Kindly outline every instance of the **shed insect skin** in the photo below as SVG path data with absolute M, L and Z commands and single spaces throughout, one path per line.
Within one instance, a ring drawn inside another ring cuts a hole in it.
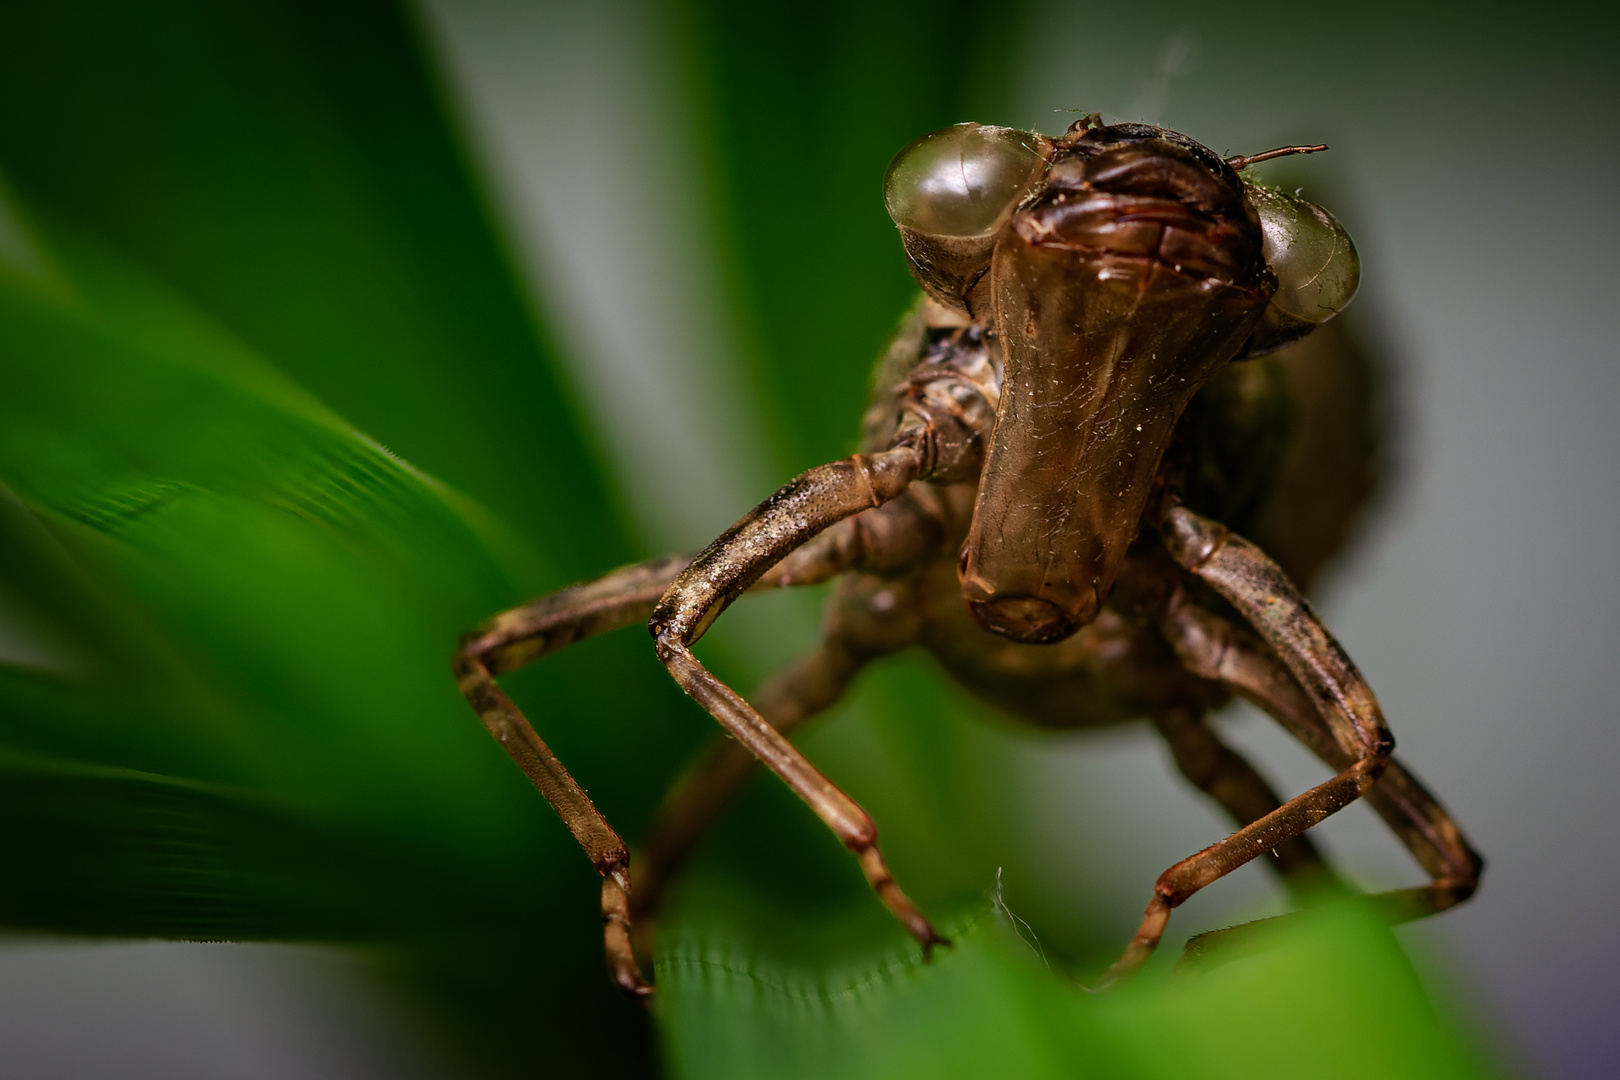
M 693 558 L 666 557 L 616 571 L 501 614 L 464 637 L 453 661 L 457 681 L 476 713 L 563 819 L 601 875 L 605 950 L 612 979 L 633 997 L 652 993 L 637 962 L 634 926 L 647 923 L 669 881 L 757 760 L 783 780 L 854 854 L 876 894 L 928 955 L 945 941 L 886 868 L 869 815 L 798 753 L 786 735 L 837 701 L 862 666 L 910 646 L 926 648 L 965 689 L 1004 711 L 1043 727 L 1068 729 L 1148 719 L 1167 741 L 1182 775 L 1223 807 L 1239 830 L 1161 874 L 1136 935 L 1098 985 L 1124 978 L 1153 953 L 1175 906 L 1262 853 L 1297 897 L 1334 878 L 1305 832 L 1349 803 L 1365 796 L 1432 879 L 1376 899 L 1391 921 L 1422 917 L 1468 899 L 1483 865 L 1439 803 L 1393 756 L 1394 742 L 1370 687 L 1297 588 L 1337 545 L 1362 494 L 1356 462 L 1304 459 L 1314 483 L 1277 512 L 1288 425 L 1344 423 L 1335 410 L 1305 405 L 1296 418 L 1276 379 L 1281 361 L 1253 359 L 1307 337 L 1355 292 L 1354 247 L 1325 210 L 1254 185 L 1233 168 L 1326 147 L 1294 147 L 1224 160 L 1185 135 L 1141 124 L 1106 125 L 1093 113 L 1059 137 L 965 124 L 922 138 L 895 157 L 885 189 L 912 270 L 927 295 L 904 320 L 880 363 L 858 453 L 797 476 Z M 632 889 L 628 848 L 494 680 L 575 640 L 645 621 L 666 669 L 729 733 L 673 786 L 649 834 Z M 820 645 L 771 677 L 747 700 L 708 672 L 690 648 L 729 605 L 751 591 L 812 584 L 838 578 Z M 1204 719 L 1232 695 L 1255 702 L 1335 771 L 1328 781 L 1285 801 Z M 1295 577 L 1233 527 L 1260 524 L 1287 550 Z M 1188 944 L 1199 955 L 1221 943 L 1220 933 Z

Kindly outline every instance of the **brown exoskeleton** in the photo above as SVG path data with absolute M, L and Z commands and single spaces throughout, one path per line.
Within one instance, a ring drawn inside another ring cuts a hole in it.
M 903 324 L 880 367 L 860 454 L 804 472 L 691 559 L 674 556 L 626 568 L 503 613 L 466 637 L 454 660 L 460 687 L 483 721 L 558 812 L 602 874 L 606 954 L 614 980 L 629 994 L 648 994 L 629 935 L 632 912 L 644 914 L 756 758 L 786 782 L 853 852 L 878 896 L 927 952 L 943 940 L 886 869 L 869 816 L 794 749 L 785 733 L 836 701 L 864 663 L 916 644 L 928 649 L 964 687 L 1004 710 L 1050 728 L 1098 725 L 1148 717 L 1165 737 L 1183 773 L 1222 805 L 1241 828 L 1161 874 L 1136 937 L 1103 979 L 1106 983 L 1142 964 L 1163 935 L 1171 910 L 1208 884 L 1266 852 L 1290 882 L 1328 875 L 1305 830 L 1364 795 L 1433 879 L 1379 899 L 1392 920 L 1448 909 L 1473 894 L 1483 864 L 1433 797 L 1391 756 L 1393 742 L 1370 688 L 1278 564 L 1221 522 L 1243 516 L 1236 491 L 1264 486 L 1271 457 L 1262 444 L 1286 422 L 1286 403 L 1214 380 L 1236 360 L 1268 353 L 1305 336 L 1350 301 L 1359 271 L 1348 235 L 1318 206 L 1248 183 L 1236 172 L 1259 158 L 1223 159 L 1187 137 L 1155 126 L 1102 124 L 1092 115 L 1059 138 L 967 123 L 925 136 L 895 157 L 884 189 L 913 273 L 928 296 Z M 648 619 L 659 661 L 731 734 L 673 788 L 649 842 L 633 903 L 627 848 L 493 679 L 578 639 Z M 820 646 L 763 684 L 751 704 L 708 672 L 689 649 L 728 605 L 750 590 L 817 583 L 841 575 Z M 1207 711 L 1234 694 L 1258 704 L 1335 771 L 1333 778 L 1286 802 L 1204 722 Z

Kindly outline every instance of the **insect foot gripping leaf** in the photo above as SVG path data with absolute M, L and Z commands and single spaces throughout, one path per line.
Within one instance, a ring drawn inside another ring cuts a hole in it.
M 1100 981 L 1107 986 L 1142 965 L 1161 940 L 1174 907 L 1264 853 L 1299 898 L 1335 878 L 1305 832 L 1349 803 L 1365 796 L 1431 875 L 1431 884 L 1378 897 L 1374 907 L 1390 921 L 1450 908 L 1473 893 L 1481 864 L 1443 809 L 1392 755 L 1393 741 L 1372 691 L 1281 566 L 1231 528 L 1240 505 L 1264 501 L 1273 438 L 1230 436 L 1288 425 L 1288 403 L 1226 379 L 1185 424 L 1190 404 L 1239 361 L 1304 337 L 1350 302 L 1359 272 L 1350 239 L 1326 210 L 1249 184 L 1228 162 L 1183 134 L 1140 124 L 1105 125 L 1092 116 L 1058 138 L 966 123 L 916 140 L 892 161 L 883 191 L 910 266 L 927 297 L 903 323 L 880 369 L 860 454 L 806 471 L 743 517 L 695 558 L 643 562 L 498 616 L 465 639 L 456 661 L 461 688 L 483 720 L 561 815 L 602 876 L 606 952 L 615 983 L 637 997 L 650 991 L 635 954 L 631 919 L 656 912 L 662 890 L 756 758 L 777 775 L 854 855 L 870 886 L 927 957 L 944 939 L 897 883 L 880 851 L 872 818 L 787 741 L 792 728 L 836 702 L 866 663 L 918 644 L 962 685 L 991 705 L 1045 727 L 1083 727 L 1147 719 L 1165 738 L 1182 773 L 1232 816 L 1238 831 L 1161 874 L 1134 940 Z M 669 674 L 734 737 L 715 748 L 672 789 L 646 846 L 647 877 L 634 888 L 627 848 L 493 678 L 565 644 L 645 619 Z M 820 645 L 744 699 L 697 661 L 690 648 L 729 605 L 751 591 L 820 582 L 839 577 Z M 1285 801 L 1205 722 L 1207 711 L 1235 695 L 1254 701 L 1335 770 L 1332 779 Z M 1237 934 L 1200 940 L 1199 952 L 1217 952 Z

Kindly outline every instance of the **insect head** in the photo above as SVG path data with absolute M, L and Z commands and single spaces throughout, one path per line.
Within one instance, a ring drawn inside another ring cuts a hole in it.
M 1150 125 L 1084 126 L 1061 137 L 968 123 L 926 135 L 897 154 L 885 179 L 885 198 L 915 277 L 931 298 L 984 324 L 1000 347 L 1004 371 L 1000 401 L 961 563 L 963 595 L 981 626 L 1031 644 L 1061 640 L 1096 617 L 1134 539 L 1175 424 L 1194 393 L 1232 359 L 1273 351 L 1302 337 L 1348 304 L 1358 282 L 1358 258 L 1346 232 L 1326 211 L 1303 199 L 1248 182 L 1217 154 L 1184 135 Z

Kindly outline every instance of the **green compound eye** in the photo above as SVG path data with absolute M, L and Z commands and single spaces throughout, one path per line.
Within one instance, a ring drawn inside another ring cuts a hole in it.
M 1043 156 L 1033 134 L 1009 128 L 963 123 L 926 135 L 901 150 L 892 161 L 884 182 L 884 196 L 889 215 L 898 226 L 939 237 L 969 238 L 988 235 L 1003 211 L 1022 194 Z
M 1322 323 L 1344 309 L 1355 295 L 1359 280 L 1359 259 L 1348 233 L 1330 213 L 1315 204 L 1295 196 L 1251 185 L 1247 192 L 1260 217 L 1263 231 L 1263 254 L 1280 284 L 1271 304 L 1289 316 L 1314 324 Z

